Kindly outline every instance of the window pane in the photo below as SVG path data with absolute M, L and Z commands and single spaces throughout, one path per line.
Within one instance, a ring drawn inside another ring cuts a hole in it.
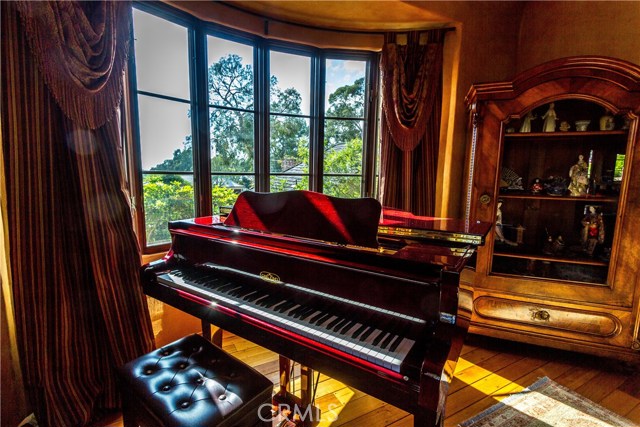
M 191 120 L 189 116 L 189 104 L 166 100 L 143 95 L 139 95 L 138 99 L 142 165 L 143 170 L 158 170 L 193 171 L 192 150 Z
M 363 152 L 362 121 L 350 120 L 325 120 L 324 170 L 325 173 L 362 173 Z
M 271 116 L 270 125 L 270 169 L 271 173 L 289 173 L 293 174 L 308 173 L 309 169 L 309 120 L 304 118 Z
M 212 192 L 213 214 L 221 214 L 221 208 L 229 208 L 233 206 L 238 196 L 242 191 L 255 189 L 255 177 L 252 175 L 214 175 L 212 178 Z
M 168 221 L 195 217 L 193 175 L 143 174 L 143 192 L 147 245 L 169 242 L 170 238 L 167 225 Z
M 254 113 L 250 113 L 210 108 L 210 119 L 211 163 L 213 172 L 253 172 L 254 168 Z
M 325 176 L 323 183 L 323 193 L 331 196 L 347 198 L 356 198 L 361 197 L 362 190 L 361 189 L 361 176 L 349 176 L 345 177 L 341 176 Z
M 254 109 L 254 82 L 253 59 L 253 47 L 219 38 L 208 36 L 208 77 L 209 103 L 215 105 L 235 108 Z
M 272 51 L 270 57 L 270 70 L 271 74 L 270 87 L 270 106 L 272 113 L 280 113 L 310 115 L 310 94 L 311 60 L 309 57 Z
M 365 80 L 366 62 L 346 60 L 329 59 L 326 61 L 325 110 L 327 117 L 364 118 L 364 97 Z
M 309 175 L 270 175 L 270 192 L 277 192 L 293 190 L 309 190 Z
M 190 99 L 189 82 L 189 65 L 187 29 L 164 19 L 159 18 L 134 8 L 133 13 L 137 89 L 150 92 L 171 96 L 187 100 Z

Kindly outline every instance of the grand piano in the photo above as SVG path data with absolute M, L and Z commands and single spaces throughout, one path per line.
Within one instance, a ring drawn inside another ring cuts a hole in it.
M 281 355 L 281 382 L 279 391 L 274 397 L 275 402 L 292 401 L 304 408 L 313 401 L 313 369 L 323 373 L 413 414 L 415 427 L 442 425 L 446 395 L 468 326 L 470 307 L 464 307 L 458 296 L 460 272 L 472 256 L 476 246 L 482 244 L 490 225 L 449 219 L 419 217 L 399 210 L 383 208 L 373 199 L 342 199 L 306 191 L 275 193 L 255 193 L 246 191 L 241 194 L 226 218 L 215 216 L 169 222 L 172 245 L 165 259 L 143 266 L 143 286 L 146 294 L 266 348 Z M 304 378 L 301 397 L 292 396 L 289 389 L 289 360 L 301 363 Z M 317 423 L 318 412 L 303 413 L 302 420 L 305 426 Z

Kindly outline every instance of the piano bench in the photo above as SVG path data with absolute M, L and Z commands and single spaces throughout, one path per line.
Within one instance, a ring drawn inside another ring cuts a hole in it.
M 124 427 L 178 427 L 187 426 L 210 427 L 242 427 L 271 425 L 271 401 L 273 386 L 272 382 L 254 369 L 220 349 L 201 336 L 195 334 L 183 338 L 125 364 L 118 370 L 123 409 Z

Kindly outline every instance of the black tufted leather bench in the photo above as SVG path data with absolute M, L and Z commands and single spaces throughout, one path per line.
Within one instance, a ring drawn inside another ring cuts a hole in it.
M 202 337 L 194 334 L 133 360 L 119 369 L 123 408 L 124 427 L 232 427 L 246 427 L 272 424 L 260 421 L 270 419 L 271 399 L 273 384 L 268 379 L 252 368 L 218 348 Z

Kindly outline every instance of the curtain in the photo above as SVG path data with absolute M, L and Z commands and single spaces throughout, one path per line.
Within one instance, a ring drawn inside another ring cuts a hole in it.
M 6 181 L 9 252 L 17 341 L 27 396 L 41 426 L 85 426 L 103 411 L 118 408 L 114 368 L 154 348 L 153 335 L 146 302 L 139 280 L 139 251 L 124 190 L 123 165 L 117 107 L 122 89 L 122 65 L 115 62 L 125 61 L 130 27 L 130 4 L 118 2 L 35 2 L 26 6 L 17 2 L 1 2 L 2 111 L 4 170 Z M 49 26 L 27 23 L 36 18 L 53 22 L 56 30 L 48 34 L 49 38 L 65 37 L 46 49 L 47 58 L 42 59 L 41 36 L 30 31 L 52 31 Z M 116 96 L 116 103 L 97 95 L 101 88 Z M 118 45 L 102 46 L 99 37 L 105 37 Z M 71 83 L 52 82 L 51 79 L 68 79 L 78 87 L 70 89 Z M 65 9 L 66 13 L 50 14 L 56 8 Z M 68 45 L 72 52 L 69 57 L 62 53 Z M 84 66 L 98 68 L 103 71 L 82 70 Z M 65 68 L 79 80 L 59 71 Z M 57 63 L 55 73 L 49 69 L 51 62 Z M 115 18 L 111 24 L 100 22 Z
M 432 30 L 425 32 L 411 32 L 407 34 L 406 44 L 399 44 L 395 33 L 386 34 L 380 63 L 382 87 L 382 105 L 383 117 L 381 125 L 381 198 L 383 205 L 406 210 L 418 215 L 433 215 L 435 210 L 435 192 L 442 97 L 442 73 L 443 47 L 445 30 Z

